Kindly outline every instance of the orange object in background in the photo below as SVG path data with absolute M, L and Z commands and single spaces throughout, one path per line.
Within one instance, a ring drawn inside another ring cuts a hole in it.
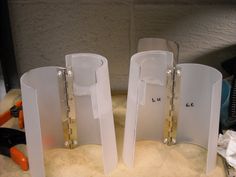
M 10 148 L 10 154 L 11 158 L 14 162 L 20 166 L 23 171 L 27 171 L 29 169 L 28 158 L 20 151 L 15 147 L 11 147 L 13 148 Z
M 17 130 L 5 128 L 0 128 L 0 154 L 2 154 L 11 157 L 12 160 L 21 167 L 22 170 L 27 171 L 29 168 L 28 158 L 19 150 L 15 147 L 14 146 L 15 144 L 26 143 L 25 136 L 24 132 L 21 132 Z M 17 101 L 14 106 L 9 109 L 9 110 L 5 112 L 0 115 L 0 126 L 7 122 L 9 120 L 13 117 L 18 118 L 18 127 L 21 129 L 25 128 L 24 127 L 24 122 L 22 106 L 22 101 Z M 21 141 L 18 140 L 20 139 Z
M 9 120 L 12 116 L 11 117 L 11 112 L 9 111 L 8 111 L 4 112 L 4 113 L 0 115 L 0 127 L 2 125 Z
M 7 122 L 7 121 L 11 119 L 11 117 L 19 118 L 18 119 L 18 127 L 21 129 L 25 128 L 24 127 L 23 111 L 22 108 L 22 101 L 20 100 L 21 101 L 17 101 L 14 106 L 9 109 L 9 110 L 5 112 L 0 115 L 0 126 Z
M 16 102 L 15 105 L 17 107 L 23 106 L 22 105 L 22 101 L 20 100 Z
M 24 121 L 23 114 L 23 110 L 20 110 L 19 112 L 18 123 L 18 127 L 21 129 L 25 128 L 24 127 Z
M 22 170 L 27 171 L 29 168 L 28 158 L 24 155 L 24 153 L 19 150 L 21 149 L 17 149 L 16 145 L 22 144 L 26 144 L 26 141 L 25 132 L 19 130 L 8 128 L 0 127 L 0 154 L 9 157 L 18 165 L 19 165 Z

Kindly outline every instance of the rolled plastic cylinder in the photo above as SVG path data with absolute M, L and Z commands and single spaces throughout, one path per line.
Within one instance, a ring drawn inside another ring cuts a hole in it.
M 129 80 L 129 87 L 127 101 L 127 108 L 125 129 L 123 158 L 124 162 L 131 168 L 134 164 L 135 144 L 136 140 L 154 140 L 163 141 L 164 134 L 163 134 L 165 120 L 167 100 L 168 95 L 167 88 L 167 70 L 173 66 L 173 57 L 172 53 L 163 51 L 144 51 L 136 54 L 132 56 L 131 60 Z M 208 149 L 206 173 L 208 173 L 214 169 L 216 164 L 218 128 L 219 126 L 220 102 L 222 77 L 221 73 L 215 69 L 208 66 L 197 64 L 180 64 L 176 67 L 180 70 L 180 83 L 174 83 L 179 85 L 179 92 L 176 96 L 174 103 L 175 110 L 177 115 L 177 143 L 191 143 L 196 144 Z
M 102 56 L 94 54 L 74 54 L 66 56 L 66 65 L 72 69 L 73 75 L 73 92 L 75 103 L 74 111 L 77 124 L 78 145 L 89 144 L 101 144 L 103 152 L 104 172 L 107 174 L 116 167 L 117 161 L 117 155 L 113 117 L 109 78 L 107 60 Z M 45 149 L 60 148 L 64 147 L 64 135 L 62 121 L 62 117 L 64 114 L 63 105 L 65 101 L 61 93 L 61 87 L 63 87 L 57 72 L 66 69 L 59 67 L 43 67 L 41 68 L 33 69 L 26 73 L 21 78 L 22 100 L 23 101 L 25 128 L 27 143 L 27 147 L 30 171 L 32 177 L 45 177 L 44 156 Z

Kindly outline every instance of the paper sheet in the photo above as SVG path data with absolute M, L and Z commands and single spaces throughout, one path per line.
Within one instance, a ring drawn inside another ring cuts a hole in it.
M 223 156 L 229 164 L 230 165 L 236 169 L 236 132 L 231 130 L 227 130 L 224 134 L 225 135 L 220 134 L 219 137 L 218 142 L 218 146 L 217 150 L 219 154 Z

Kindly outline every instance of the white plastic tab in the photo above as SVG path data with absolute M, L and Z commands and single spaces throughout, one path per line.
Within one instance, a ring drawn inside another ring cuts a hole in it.
M 107 61 L 104 57 L 94 54 L 74 54 L 66 56 L 66 67 L 70 69 L 73 75 L 73 85 L 74 108 L 68 107 L 76 114 L 72 114 L 76 120 L 77 128 L 77 137 L 76 144 L 80 145 L 87 144 L 101 144 L 103 150 L 104 172 L 107 174 L 116 167 L 117 161 L 117 154 L 115 134 L 113 118 L 109 78 Z M 66 101 L 62 91 L 63 84 L 61 82 L 61 71 L 65 70 L 65 68 L 55 67 L 44 67 L 40 68 L 34 69 L 26 73 L 21 78 L 21 82 L 22 96 L 24 111 L 25 127 L 27 142 L 28 155 L 30 168 L 31 177 L 45 177 L 44 160 L 43 154 L 45 149 L 52 148 L 60 148 L 64 147 L 63 128 L 61 121 L 63 121 L 65 117 L 65 107 Z
M 94 119 L 98 119 L 99 117 L 98 107 L 97 96 L 97 84 L 94 84 L 90 86 L 78 86 L 77 84 L 73 84 L 74 91 L 74 95 L 77 96 L 89 96 L 91 97 L 92 107 L 93 115 Z
M 127 102 L 127 108 L 123 155 L 124 162 L 129 166 L 132 167 L 134 162 L 135 146 L 136 140 L 163 140 L 163 132 L 165 116 L 165 104 L 169 103 L 167 98 L 169 93 L 167 92 L 168 88 L 166 71 L 173 66 L 173 56 L 170 52 L 160 51 L 145 51 L 132 56 L 131 60 L 129 82 L 129 86 Z M 222 76 L 220 72 L 213 68 L 204 65 L 196 64 L 180 64 L 176 66 L 176 74 L 181 74 L 181 76 L 177 86 L 178 94 L 173 96 L 177 99 L 173 102 L 176 116 L 177 114 L 177 143 L 185 142 L 197 144 L 208 149 L 206 173 L 208 173 L 215 168 L 217 142 L 219 119 L 221 84 Z M 150 67 L 142 65 L 143 61 L 147 61 L 148 60 L 151 62 L 144 62 Z M 141 81 L 147 85 L 144 86 L 139 86 Z M 146 74 L 141 74 L 143 69 Z

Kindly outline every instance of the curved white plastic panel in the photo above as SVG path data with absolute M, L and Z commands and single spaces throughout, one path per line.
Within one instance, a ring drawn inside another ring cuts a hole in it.
M 128 166 L 132 167 L 134 162 L 135 144 L 136 140 L 163 140 L 163 135 L 165 115 L 165 106 L 167 103 L 167 95 L 166 74 L 167 70 L 173 67 L 173 57 L 172 53 L 163 51 L 146 51 L 133 55 L 131 59 L 127 105 L 126 123 L 125 130 L 124 143 L 123 160 Z M 196 64 L 179 64 L 177 67 L 180 73 L 179 92 L 175 97 L 174 106 L 177 113 L 177 143 L 183 142 L 197 144 L 208 149 L 206 173 L 208 173 L 215 168 L 217 154 L 216 154 L 219 119 L 221 92 L 221 86 L 222 76 L 220 72 L 213 68 L 204 65 Z
M 41 67 L 43 68 L 34 69 L 26 73 L 21 79 L 22 87 L 26 86 L 31 87 L 34 89 L 37 95 L 37 102 L 31 103 L 38 106 L 40 120 L 40 124 L 43 144 L 44 148 L 51 148 L 62 147 L 64 143 L 63 142 L 63 133 L 61 124 L 61 120 L 60 101 L 58 87 L 59 89 L 58 82 L 57 73 L 58 67 Z M 27 101 L 23 96 L 30 92 L 26 92 L 22 91 L 24 108 L 24 112 L 28 112 L 28 106 L 32 106 L 24 103 Z M 31 119 L 36 113 L 32 112 L 31 117 L 27 117 L 24 119 Z M 32 122 L 27 126 L 29 127 L 36 122 Z M 26 124 L 26 131 L 28 130 Z
M 78 140 L 79 144 L 102 144 L 104 163 L 104 170 L 106 174 L 115 168 L 117 163 L 117 154 L 115 134 L 113 118 L 111 97 L 109 77 L 107 60 L 103 57 L 99 55 L 93 54 L 81 53 L 83 54 L 72 54 L 66 56 L 66 67 L 72 69 L 74 82 L 73 84 L 74 88 L 74 92 L 76 101 L 76 110 L 78 134 Z
M 185 142 L 190 143 L 197 144 L 208 149 L 207 161 L 207 165 L 206 172 L 209 172 L 215 168 L 216 158 L 217 139 L 218 135 L 219 118 L 220 104 L 221 86 L 222 76 L 220 72 L 215 69 L 208 66 L 197 64 L 180 64 L 178 65 L 181 70 L 181 77 L 179 105 L 179 114 L 177 122 L 177 142 Z
M 24 116 L 24 117 L 28 117 L 31 119 L 28 119 L 24 118 L 25 129 L 26 133 L 27 143 L 27 151 L 30 167 L 30 172 L 33 177 L 44 177 L 45 175 L 44 165 L 43 148 L 41 132 L 40 123 L 39 112 L 37 103 L 37 95 L 36 90 L 26 85 L 21 87 L 22 93 L 22 97 L 26 100 L 28 100 L 23 103 L 23 105 L 28 111 L 23 110 L 25 111 Z M 27 93 L 28 94 L 23 94 L 24 93 L 22 92 Z
M 126 122 L 125 130 L 124 143 L 123 158 L 125 163 L 129 166 L 133 166 L 135 148 L 135 144 L 136 138 L 139 140 L 146 139 L 157 140 L 161 140 L 163 136 L 164 116 L 166 96 L 166 72 L 168 68 L 172 67 L 173 60 L 173 56 L 171 52 L 163 51 L 147 51 L 138 53 L 132 56 L 130 66 L 129 83 L 127 103 Z
M 66 56 L 66 65 L 69 70 L 72 70 L 73 76 L 73 90 L 75 99 L 75 108 L 70 109 L 75 110 L 75 115 L 77 124 L 78 144 L 102 144 L 104 167 L 104 172 L 107 174 L 117 166 L 117 154 L 115 133 L 112 110 L 112 105 L 109 78 L 108 67 L 107 60 L 102 56 L 94 54 L 74 54 Z M 55 67 L 44 67 L 40 68 L 34 69 L 26 73 L 21 78 L 21 82 L 22 96 L 24 111 L 25 127 L 27 142 L 28 155 L 30 166 L 31 177 L 45 177 L 44 160 L 43 154 L 45 149 L 52 148 L 64 147 L 64 135 L 62 123 L 62 118 L 65 113 L 64 110 L 65 102 L 63 93 L 61 88 L 66 86 L 64 82 L 62 82 L 62 77 L 58 72 L 65 68 Z
M 58 67 L 44 67 L 42 68 L 34 69 L 24 74 L 21 78 L 22 99 L 23 101 L 24 113 L 25 129 L 27 141 L 27 147 L 30 166 L 30 170 L 32 177 L 45 177 L 43 151 L 46 148 L 52 148 L 63 147 L 63 138 L 61 121 L 60 102 L 58 91 L 57 72 Z

